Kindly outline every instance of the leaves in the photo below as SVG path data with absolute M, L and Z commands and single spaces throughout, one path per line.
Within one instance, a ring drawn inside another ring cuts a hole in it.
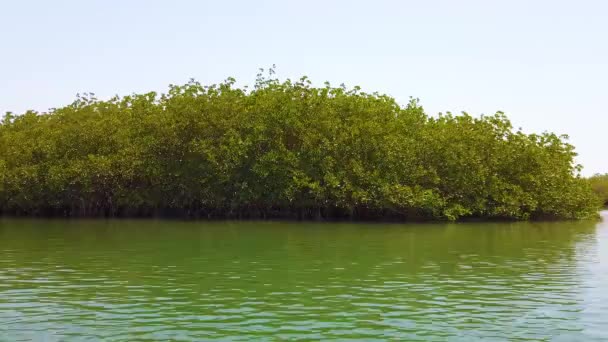
M 604 206 L 608 206 L 608 174 L 596 174 L 588 179 L 590 185 L 593 190 L 600 198 L 604 205 Z
M 182 85 L 171 85 L 167 94 L 134 94 L 103 101 L 90 94 L 79 95 L 73 104 L 44 113 L 28 112 L 21 115 L 6 114 L 0 125 L 0 212 L 8 214 L 86 216 L 135 216 L 168 215 L 199 217 L 310 217 L 377 219 L 432 219 L 455 220 L 468 217 L 512 219 L 549 218 L 568 219 L 594 217 L 599 204 L 588 183 L 579 177 L 580 167 L 574 163 L 574 147 L 567 143 L 567 137 L 548 133 L 527 135 L 514 129 L 503 112 L 481 117 L 447 114 L 434 117 L 427 116 L 416 98 L 402 107 L 391 97 L 344 86 L 315 88 L 307 77 L 279 82 L 271 69 L 266 77 L 261 69 L 253 89 L 236 87 L 236 79 L 230 78 L 218 85 L 204 86 L 194 80 Z

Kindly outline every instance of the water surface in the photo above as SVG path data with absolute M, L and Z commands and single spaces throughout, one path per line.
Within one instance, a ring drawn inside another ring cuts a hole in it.
M 374 224 L 326 223 L 127 221 L 0 220 L 0 341 L 70 341 L 91 340 L 122 341 L 153 340 L 325 340 L 330 339 L 455 341 L 490 340 L 542 340 L 573 341 L 608 340 L 608 222 L 425 224 Z

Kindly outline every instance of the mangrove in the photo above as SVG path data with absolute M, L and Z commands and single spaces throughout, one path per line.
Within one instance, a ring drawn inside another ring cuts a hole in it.
M 16 115 L 7 112 L 0 124 L 0 215 L 26 216 L 103 217 L 164 217 L 254 219 L 455 220 L 471 218 L 520 220 L 537 219 L 580 219 L 596 217 L 600 201 L 574 160 L 576 153 L 567 136 L 552 133 L 530 134 L 514 128 L 503 112 L 475 117 L 466 113 L 428 115 L 416 98 L 403 106 L 390 96 L 362 91 L 359 87 L 314 86 L 308 78 L 280 81 L 273 77 L 260 74 L 253 88 L 237 86 L 233 77 L 217 85 L 203 85 L 193 80 L 183 85 L 171 85 L 167 93 L 150 92 L 99 100 L 92 94 L 79 95 L 73 103 L 44 112 L 29 111 Z
M 608 207 L 608 174 L 596 174 L 588 179 L 593 190 L 600 198 L 605 207 Z

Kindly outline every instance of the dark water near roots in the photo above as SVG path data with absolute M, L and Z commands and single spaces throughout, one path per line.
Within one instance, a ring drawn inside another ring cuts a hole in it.
M 329 339 L 457 341 L 528 340 L 584 341 L 608 339 L 608 222 L 429 224 L 378 224 L 244 223 L 141 221 L 63 221 L 1 220 L 0 225 L 0 341 L 66 341 L 95 340 L 118 341 L 157 340 L 325 340 Z

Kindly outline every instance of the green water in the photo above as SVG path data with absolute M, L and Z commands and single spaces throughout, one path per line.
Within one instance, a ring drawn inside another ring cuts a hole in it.
M 329 339 L 394 340 L 552 340 L 573 341 L 608 340 L 608 222 L 429 224 L 325 224 L 261 222 L 82 221 L 0 220 L 0 341 L 65 341 L 94 340 L 117 341 L 157 340 L 325 340 Z

